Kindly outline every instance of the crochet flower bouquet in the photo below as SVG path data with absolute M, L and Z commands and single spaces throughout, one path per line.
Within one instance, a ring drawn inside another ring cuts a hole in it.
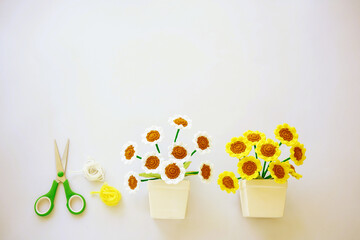
M 191 120 L 186 116 L 177 115 L 169 119 L 169 123 L 177 129 L 173 143 L 169 146 L 167 154 L 163 154 L 164 151 L 160 148 L 159 144 L 163 138 L 163 132 L 161 128 L 154 126 L 146 129 L 142 137 L 142 141 L 146 144 L 154 145 L 154 151 L 148 152 L 140 156 L 137 149 L 137 144 L 133 142 L 129 142 L 123 146 L 121 153 L 122 159 L 127 165 L 137 160 L 141 161 L 142 168 L 145 172 L 139 173 L 131 171 L 125 177 L 125 187 L 131 192 L 137 192 L 141 182 L 148 182 L 150 209 L 151 216 L 155 218 L 184 218 L 185 214 L 189 189 L 189 182 L 185 178 L 192 175 L 198 175 L 203 183 L 208 183 L 212 177 L 213 173 L 213 164 L 206 161 L 201 162 L 196 171 L 187 171 L 192 162 L 190 159 L 197 153 L 208 153 L 213 145 L 211 139 L 206 132 L 198 132 L 194 137 L 193 141 L 195 146 L 191 153 L 187 145 L 177 141 L 178 139 L 180 130 L 191 128 Z M 177 205 L 182 205 L 183 210 L 178 215 L 172 208 Z M 182 199 L 186 202 L 184 207 L 182 203 L 175 202 Z M 177 196 L 175 200 L 174 196 Z
M 271 139 L 266 139 L 265 134 L 257 131 L 246 131 L 243 136 L 231 138 L 231 142 L 226 144 L 226 151 L 231 157 L 235 157 L 239 159 L 237 171 L 241 177 L 236 177 L 234 173 L 226 171 L 220 174 L 218 180 L 221 189 L 229 193 L 235 193 L 240 188 L 240 193 L 243 211 L 243 215 L 247 217 L 282 217 L 286 196 L 287 180 L 290 175 L 299 180 L 302 176 L 295 171 L 295 167 L 288 161 L 291 160 L 298 166 L 302 165 L 306 157 L 305 154 L 306 150 L 303 144 L 298 143 L 298 135 L 295 128 L 291 127 L 288 124 L 278 125 L 274 132 L 276 138 L 280 141 L 279 143 Z M 284 144 L 290 147 L 290 156 L 282 161 L 278 159 L 281 153 L 280 146 Z M 254 150 L 254 156 L 248 156 L 253 148 Z M 270 204 L 271 200 L 277 202 L 277 206 Z M 262 165 L 260 159 L 264 160 Z M 268 206 L 267 210 L 263 206 Z

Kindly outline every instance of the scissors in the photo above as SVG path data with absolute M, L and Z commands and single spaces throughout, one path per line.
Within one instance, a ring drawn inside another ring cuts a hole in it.
M 36 201 L 34 207 L 35 213 L 40 216 L 46 216 L 50 214 L 53 209 L 56 192 L 59 182 L 63 183 L 64 188 L 67 201 L 66 205 L 68 209 L 71 213 L 76 215 L 81 213 L 85 210 L 86 204 L 84 197 L 81 195 L 73 192 L 70 187 L 65 175 L 67 163 L 68 155 L 69 143 L 68 139 L 62 160 L 60 157 L 58 147 L 55 139 L 55 155 L 56 169 L 57 173 L 56 180 L 53 181 L 52 186 L 49 192 L 39 197 Z M 71 204 L 74 199 L 78 199 L 82 202 L 82 206 L 79 211 L 73 209 Z M 48 201 L 49 205 L 48 209 L 41 211 L 39 209 L 39 204 L 43 201 Z M 64 165 L 61 165 L 63 161 Z

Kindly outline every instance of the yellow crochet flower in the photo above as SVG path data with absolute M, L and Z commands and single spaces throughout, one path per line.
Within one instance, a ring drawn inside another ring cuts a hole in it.
M 271 174 L 271 175 L 274 179 L 275 182 L 280 183 L 285 183 L 289 177 L 290 165 L 289 163 L 285 162 L 280 162 L 279 160 L 275 160 L 269 164 L 269 170 Z
M 260 172 L 262 168 L 261 165 L 260 160 L 252 156 L 250 156 L 248 157 L 242 158 L 238 163 L 238 172 L 240 175 L 242 179 L 251 180 L 258 177 L 259 175 L 259 170 Z
M 248 140 L 251 145 L 255 145 L 259 142 L 264 139 L 266 139 L 266 138 L 265 134 L 258 131 L 254 131 L 248 130 L 248 131 L 244 133 L 244 137 Z
M 218 181 L 217 181 L 221 189 L 222 190 L 224 190 L 228 193 L 232 192 L 234 194 L 239 187 L 238 179 L 236 178 L 234 173 L 232 172 L 225 171 L 219 175 Z
M 297 173 L 295 170 L 295 167 L 294 166 L 290 164 L 290 166 L 289 173 L 294 177 L 299 180 L 301 177 L 302 179 L 302 175 Z
M 257 145 L 256 152 L 259 158 L 260 158 L 266 161 L 271 161 L 276 159 L 280 156 L 281 152 L 279 148 L 279 144 L 276 142 L 270 139 L 265 139 L 267 140 L 261 140 Z
M 233 157 L 241 158 L 249 154 L 250 151 L 252 146 L 247 139 L 241 136 L 239 137 L 235 137 L 231 139 L 231 142 L 227 143 L 226 146 L 226 152 L 229 153 L 230 156 Z
M 275 135 L 277 139 L 288 146 L 292 146 L 296 143 L 298 139 L 298 135 L 295 128 L 288 125 L 288 124 L 285 123 L 281 125 L 278 125 L 274 132 Z
M 306 158 L 305 154 L 306 150 L 304 147 L 304 145 L 299 143 L 300 142 L 297 142 L 291 147 L 290 152 L 290 157 L 294 162 L 295 164 L 299 166 L 303 164 L 303 162 Z

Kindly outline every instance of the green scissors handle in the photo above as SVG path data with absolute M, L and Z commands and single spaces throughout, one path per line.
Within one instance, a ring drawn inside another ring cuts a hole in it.
M 40 216 L 46 216 L 50 214 L 53 209 L 54 205 L 54 201 L 56 193 L 57 188 L 58 186 L 58 182 L 54 180 L 51 188 L 49 192 L 39 197 L 36 201 L 34 207 L 35 213 Z M 49 202 L 49 206 L 47 210 L 43 211 L 40 211 L 39 209 L 39 205 L 42 201 L 46 201 Z
M 86 205 L 86 202 L 83 196 L 77 193 L 74 193 L 71 189 L 69 185 L 69 184 L 68 180 L 65 180 L 63 184 L 64 186 L 66 196 L 67 200 L 67 207 L 69 211 L 73 214 L 77 215 L 82 213 L 85 209 Z M 76 198 L 80 199 L 82 203 L 82 207 L 78 210 L 74 210 L 72 207 L 71 202 Z
M 49 192 L 44 195 L 40 196 L 36 201 L 34 207 L 35 213 L 40 216 L 46 216 L 50 214 L 54 207 L 54 201 L 58 185 L 58 183 L 55 179 Z M 86 205 L 86 202 L 83 196 L 79 194 L 73 192 L 70 187 L 69 184 L 68 180 L 65 180 L 63 184 L 64 185 L 65 193 L 67 199 L 67 203 L 66 205 L 70 213 L 77 215 L 82 213 L 85 209 Z M 82 203 L 82 207 L 78 210 L 73 210 L 71 202 L 76 199 L 80 199 Z M 48 201 L 49 205 L 48 209 L 44 211 L 40 211 L 39 209 L 39 205 L 41 201 Z

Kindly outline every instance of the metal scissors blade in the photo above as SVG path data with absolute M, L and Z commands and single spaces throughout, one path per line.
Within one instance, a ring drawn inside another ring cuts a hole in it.
M 60 156 L 57 144 L 55 139 L 54 143 L 55 145 L 55 158 L 56 162 L 57 180 L 59 182 L 64 182 L 66 179 L 64 170 Z M 65 151 L 66 153 L 68 150 L 68 143 Z M 67 160 L 67 155 L 66 157 L 66 162 Z
M 69 140 L 68 138 L 67 142 L 64 152 L 62 156 L 62 160 L 64 172 L 65 174 L 67 167 L 68 154 L 69 150 Z

